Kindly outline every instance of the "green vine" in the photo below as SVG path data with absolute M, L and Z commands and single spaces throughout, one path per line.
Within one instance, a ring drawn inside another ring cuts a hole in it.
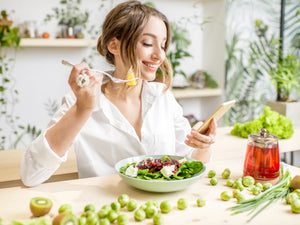
M 19 91 L 15 88 L 16 80 L 12 73 L 15 64 L 15 60 L 17 52 L 19 48 L 21 39 L 18 28 L 12 26 L 12 21 L 8 20 L 8 13 L 5 10 L 1 11 L 0 24 L 0 110 L 0 125 L 1 123 L 0 132 L 0 150 L 8 149 L 12 148 L 16 148 L 25 134 L 29 134 L 35 137 L 40 133 L 34 126 L 28 125 L 26 126 L 27 128 L 19 123 L 20 117 L 16 115 L 15 110 L 16 103 L 18 102 Z M 10 54 L 12 49 L 13 53 Z

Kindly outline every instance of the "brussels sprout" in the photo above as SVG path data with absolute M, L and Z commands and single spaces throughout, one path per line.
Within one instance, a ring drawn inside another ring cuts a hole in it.
M 296 189 L 292 192 L 295 193 L 299 196 L 300 199 L 300 189 Z
M 126 206 L 128 211 L 134 211 L 137 207 L 137 201 L 134 199 L 130 199 L 128 203 L 127 202 L 127 206 Z
M 177 208 L 181 210 L 183 210 L 187 208 L 188 206 L 188 201 L 184 198 L 180 198 L 179 200 L 178 198 L 177 204 Z
M 105 218 L 108 214 L 111 209 L 103 209 L 103 208 L 99 210 L 97 214 L 99 218 Z
M 107 217 L 111 223 L 115 222 L 117 219 L 119 215 L 118 212 L 114 211 L 115 210 L 110 210 L 107 216 Z
M 273 186 L 271 183 L 264 183 L 263 185 L 263 189 L 264 191 L 267 190 Z
M 146 210 L 145 208 L 146 218 L 152 218 L 156 213 L 157 215 L 158 210 L 159 209 L 155 206 L 151 204 L 152 205 L 147 206 Z
M 292 212 L 296 213 L 300 213 L 300 199 L 297 199 L 291 202 L 291 208 Z
M 155 225 L 159 225 L 163 223 L 163 219 L 162 214 L 158 213 L 157 214 L 153 216 L 153 224 Z
M 255 179 L 251 176 L 244 176 L 242 179 L 242 184 L 246 187 L 248 187 L 255 184 Z
M 228 179 L 226 183 L 226 184 L 228 187 L 232 187 L 234 183 L 235 182 L 231 179 Z
M 211 178 L 215 177 L 216 173 L 214 170 L 210 170 L 207 175 L 208 175 L 209 178 Z
M 69 204 L 64 204 L 59 207 L 58 211 L 59 215 L 61 213 L 72 213 L 72 206 Z
M 120 225 L 126 225 L 129 221 L 129 219 L 127 215 L 123 214 L 122 214 L 118 216 L 117 219 L 117 224 Z
M 145 204 L 147 205 L 145 206 L 153 205 L 158 208 L 159 208 L 159 204 L 157 200 L 153 199 L 150 199 L 152 200 L 148 200 Z
M 135 221 L 143 221 L 145 219 L 146 215 L 145 211 L 143 209 L 139 209 L 135 211 L 134 216 Z
M 99 225 L 110 225 L 111 224 L 108 218 L 101 218 L 99 221 Z
M 237 189 L 241 191 L 245 190 L 244 189 L 244 187 L 242 183 L 240 182 L 238 182 L 236 186 Z
M 222 178 L 227 179 L 230 177 L 231 172 L 229 168 L 226 168 L 222 173 Z
M 252 189 L 252 193 L 255 195 L 259 195 L 260 194 L 262 189 L 256 186 Z
M 120 205 L 122 208 L 125 207 L 130 199 L 129 195 L 125 194 L 121 194 L 120 196 L 119 194 L 118 201 L 120 204 Z
M 227 201 L 231 199 L 232 197 L 231 193 L 228 191 L 223 191 L 220 195 L 220 196 L 223 201 Z
M 117 212 L 119 212 L 121 207 L 121 204 L 118 202 L 112 202 L 111 205 L 111 209 Z
M 260 183 L 256 183 L 255 186 L 261 189 L 262 191 L 263 189 L 263 185 Z
M 202 207 L 206 204 L 206 200 L 203 198 L 198 198 L 197 201 L 197 206 Z
M 218 179 L 214 177 L 210 179 L 211 186 L 212 185 L 214 186 L 218 184 Z
M 240 202 L 246 199 L 242 193 L 238 193 L 235 198 L 237 199 L 237 202 Z
M 86 225 L 87 223 L 87 218 L 85 217 L 80 217 L 78 220 L 78 225 Z
M 171 212 L 172 208 L 172 206 L 170 202 L 171 201 L 166 200 L 164 201 L 162 201 L 160 205 L 161 212 L 163 213 L 167 213 Z
M 242 180 L 243 179 L 239 178 L 235 180 L 232 186 L 233 188 L 237 189 L 239 185 L 240 186 L 243 186 L 242 181 Z
M 84 207 L 84 212 L 92 211 L 95 212 L 95 205 L 91 204 L 89 204 Z
M 297 199 L 299 199 L 299 195 L 298 197 L 297 193 L 292 192 L 288 194 L 286 198 L 286 202 L 289 204 L 291 204 L 291 202 Z
M 235 199 L 237 196 L 238 195 L 241 193 L 239 189 L 234 189 L 232 193 L 232 195 Z
M 86 224 L 89 225 L 96 225 L 98 222 L 98 218 L 97 214 L 93 211 L 87 211 L 86 214 L 86 219 L 87 217 Z
M 100 208 L 102 209 L 110 211 L 111 210 L 111 206 L 109 205 L 104 205 Z

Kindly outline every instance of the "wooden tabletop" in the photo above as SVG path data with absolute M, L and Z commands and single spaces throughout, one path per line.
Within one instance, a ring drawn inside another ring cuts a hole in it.
M 68 203 L 72 205 L 74 214 L 80 216 L 87 204 L 95 204 L 97 212 L 104 205 L 117 201 L 119 195 L 125 193 L 137 200 L 139 206 L 152 198 L 160 202 L 164 200 L 169 200 L 174 207 L 172 211 L 168 214 L 163 214 L 164 224 L 172 224 L 177 225 L 188 224 L 208 224 L 213 225 L 228 224 L 232 225 L 249 224 L 265 224 L 280 225 L 285 224 L 294 225 L 299 224 L 300 218 L 300 214 L 295 214 L 291 212 L 290 206 L 285 204 L 285 201 L 279 201 L 273 204 L 250 222 L 246 223 L 248 218 L 247 214 L 232 215 L 228 208 L 232 206 L 236 205 L 236 200 L 222 201 L 220 197 L 221 192 L 227 190 L 232 192 L 233 189 L 225 185 L 226 180 L 221 178 L 221 174 L 224 169 L 229 167 L 232 172 L 231 178 L 235 179 L 242 176 L 243 162 L 243 158 L 229 157 L 225 157 L 222 161 L 219 155 L 221 151 L 217 151 L 213 161 L 207 164 L 207 169 L 203 177 L 186 189 L 182 191 L 167 193 L 154 193 L 138 190 L 124 183 L 118 175 L 63 181 L 43 184 L 33 188 L 16 187 L 0 189 L 0 216 L 3 220 L 3 225 L 8 225 L 11 220 L 28 221 L 31 217 L 31 213 L 29 207 L 29 202 L 32 197 L 41 196 L 50 198 L 53 202 L 53 206 L 50 213 L 51 216 L 57 215 L 58 209 L 62 204 Z M 214 186 L 210 185 L 206 172 L 213 168 L 217 173 L 217 177 L 219 181 L 218 185 Z M 153 224 L 151 219 L 147 219 L 142 222 L 135 222 L 133 218 L 133 212 L 128 212 L 125 209 L 121 209 L 121 213 L 127 214 L 130 219 L 129 224 L 144 224 L 148 225 Z M 181 211 L 176 208 L 176 203 L 178 199 L 184 197 L 189 201 L 188 208 Z M 203 207 L 196 207 L 196 198 L 201 197 L 206 198 L 206 205 Z M 289 166 L 292 176 L 296 174 L 300 174 L 300 169 L 295 167 Z M 248 197 L 253 197 L 246 189 L 242 192 Z
M 234 136 L 230 134 L 232 127 L 218 127 L 217 130 L 216 143 L 212 146 L 213 150 L 213 160 L 222 160 L 235 158 L 237 160 L 243 160 L 246 151 L 247 143 L 247 139 Z M 20 164 L 22 156 L 24 153 L 25 149 L 16 149 L 14 150 L 10 150 L 0 151 L 0 188 L 4 187 L 19 186 L 23 184 L 20 180 Z M 56 172 L 50 179 L 49 181 L 55 181 L 69 179 L 74 179 L 78 177 L 77 170 L 76 158 L 75 154 L 72 149 L 69 154 L 66 162 L 62 163 L 60 167 Z M 289 139 L 279 140 L 279 146 L 280 152 L 288 152 L 293 151 L 300 150 L 300 128 L 295 128 L 294 135 Z

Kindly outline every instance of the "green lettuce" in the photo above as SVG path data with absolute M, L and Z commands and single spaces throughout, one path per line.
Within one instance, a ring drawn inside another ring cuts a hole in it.
M 261 128 L 265 128 L 269 134 L 276 135 L 280 139 L 286 139 L 290 138 L 293 134 L 294 133 L 293 126 L 291 120 L 287 117 L 278 113 L 279 112 L 273 111 L 272 111 L 270 107 L 266 106 L 262 115 L 252 121 L 247 122 L 243 124 L 240 123 L 236 123 L 231 131 L 231 134 L 237 136 L 244 137 L 242 138 L 247 138 L 249 134 L 258 133 L 260 132 Z

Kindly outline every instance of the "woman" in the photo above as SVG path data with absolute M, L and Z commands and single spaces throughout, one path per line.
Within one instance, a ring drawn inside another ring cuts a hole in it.
M 112 73 L 115 78 L 126 79 L 132 71 L 137 79 L 135 86 L 114 83 L 105 76 L 103 80 L 99 75 L 91 71 L 86 63 L 81 63 L 73 67 L 69 77 L 69 82 L 72 92 L 67 94 L 64 98 L 63 103 L 52 119 L 48 127 L 29 147 L 25 152 L 21 166 L 21 176 L 23 183 L 27 186 L 37 185 L 47 180 L 67 157 L 69 148 L 73 144 L 76 154 L 79 177 L 101 176 L 114 173 L 114 164 L 122 159 L 138 155 L 159 154 L 188 156 L 207 163 L 211 155 L 210 145 L 215 141 L 216 123 L 213 119 L 208 130 L 205 134 L 198 133 L 195 127 L 191 129 L 187 120 L 183 115 L 182 109 L 168 89 L 171 83 L 173 74 L 169 63 L 166 57 L 166 52 L 170 42 L 170 26 L 166 17 L 157 10 L 142 4 L 138 1 L 129 1 L 117 5 L 107 16 L 103 24 L 103 33 L 99 38 L 97 48 L 100 54 L 104 56 L 108 62 L 114 65 L 115 69 Z M 162 71 L 164 78 L 164 83 L 154 82 L 158 68 Z M 78 80 L 84 73 L 88 76 L 90 82 L 85 85 L 78 85 Z

